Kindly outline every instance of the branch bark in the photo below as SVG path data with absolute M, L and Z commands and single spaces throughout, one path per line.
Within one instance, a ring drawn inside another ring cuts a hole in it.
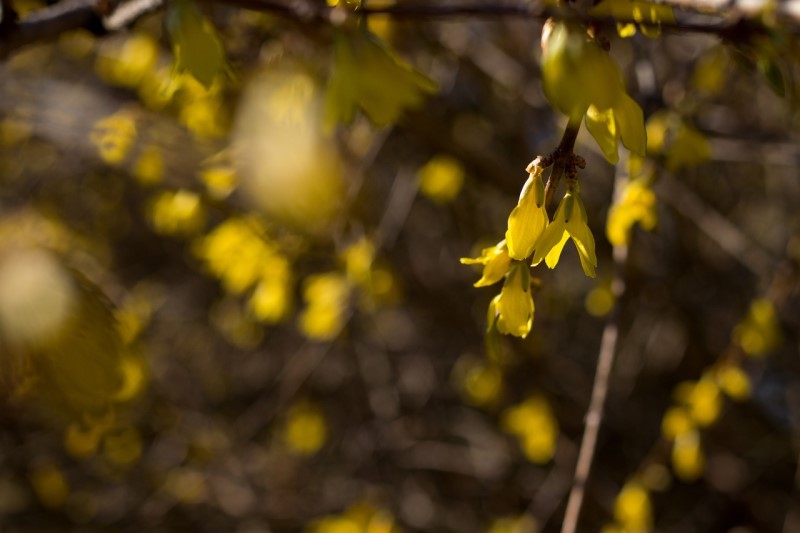
M 564 519 L 562 525 L 561 533 L 575 533 L 583 503 L 586 485 L 592 466 L 600 428 L 604 414 L 604 408 L 609 386 L 610 377 L 615 356 L 618 337 L 620 306 L 620 302 L 625 290 L 624 270 L 628 254 L 628 246 L 615 246 L 613 250 L 614 268 L 614 276 L 611 287 L 616 302 L 612 311 L 607 320 L 603 331 L 596 370 L 590 402 L 585 419 L 585 428 L 580 447 L 572 488 L 569 495 Z M 615 183 L 615 189 L 619 189 L 623 173 L 621 169 L 626 167 L 625 163 L 620 163 L 617 168 Z
M 368 6 L 355 12 L 311 0 L 199 0 L 206 3 L 272 13 L 303 23 L 322 23 L 340 25 L 352 17 L 384 15 L 399 19 L 503 18 L 515 17 L 534 20 L 544 20 L 549 17 L 561 18 L 578 16 L 574 11 L 567 12 L 562 8 L 550 6 L 543 2 L 499 3 L 452 5 L 408 4 L 404 3 L 382 6 Z M 97 15 L 101 16 L 106 30 L 115 32 L 133 23 L 146 14 L 162 8 L 166 0 L 63 0 L 57 4 L 35 11 L 21 21 L 12 20 L 8 16 L 0 25 L 0 60 L 5 59 L 18 49 L 28 45 L 51 41 L 63 33 L 86 27 Z M 739 10 L 732 10 L 725 7 L 714 14 L 704 15 L 700 21 L 684 19 L 660 24 L 665 31 L 712 34 L 728 40 L 739 40 L 753 35 L 769 33 L 767 29 L 755 14 Z M 781 5 L 776 7 L 776 16 L 793 34 L 800 34 L 800 17 Z M 617 24 L 637 21 L 583 16 L 584 22 L 611 28 Z M 664 3 L 682 8 L 704 6 L 703 0 L 670 0 Z M 4 1 L 2 5 L 5 11 L 10 2 Z

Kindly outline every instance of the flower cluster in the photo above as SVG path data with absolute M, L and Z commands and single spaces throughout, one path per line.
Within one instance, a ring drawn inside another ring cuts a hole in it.
M 545 192 L 542 176 L 544 167 L 541 158 L 537 158 L 528 167 L 529 176 L 522 189 L 518 203 L 509 216 L 505 238 L 494 246 L 483 249 L 479 258 L 461 258 L 463 264 L 483 264 L 482 277 L 473 285 L 480 287 L 492 285 L 504 279 L 503 287 L 498 295 L 493 298 L 489 306 L 489 331 L 495 328 L 501 333 L 525 338 L 531 330 L 534 316 L 534 304 L 531 292 L 530 270 L 526 263 L 531 256 L 531 266 L 538 266 L 543 260 L 550 269 L 554 268 L 558 262 L 565 244 L 571 239 L 577 249 L 584 272 L 588 277 L 594 277 L 597 264 L 594 239 L 588 226 L 586 211 L 580 196 L 580 190 L 576 179 L 569 180 L 566 194 L 559 204 L 553 220 L 549 219 L 546 209 Z

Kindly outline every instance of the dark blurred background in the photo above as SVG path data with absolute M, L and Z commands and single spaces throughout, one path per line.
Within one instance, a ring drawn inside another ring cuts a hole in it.
M 440 88 L 391 127 L 375 128 L 363 117 L 325 138 L 318 117 L 331 61 L 331 29 L 219 5 L 208 11 L 229 54 L 231 74 L 208 89 L 174 74 L 161 14 L 149 15 L 127 31 L 98 39 L 84 31 L 17 52 L 0 67 L 0 304 L 3 404 L 0 437 L 0 531 L 317 531 L 327 533 L 406 531 L 558 531 L 572 480 L 602 334 L 612 303 L 613 258 L 604 231 L 615 183 L 628 172 L 623 161 L 616 172 L 582 130 L 575 151 L 587 159 L 580 186 L 598 249 L 598 278 L 584 278 L 576 253 L 567 247 L 557 269 L 536 268 L 534 329 L 526 339 L 506 338 L 488 354 L 484 342 L 486 307 L 500 287 L 473 289 L 479 272 L 458 262 L 501 240 L 531 159 L 556 147 L 565 124 L 542 96 L 537 60 L 541 23 L 522 20 L 370 21 L 371 28 Z M 652 502 L 652 530 L 675 532 L 800 532 L 799 482 L 800 374 L 797 281 L 800 168 L 797 107 L 711 36 L 681 34 L 623 39 L 607 34 L 631 93 L 667 140 L 650 154 L 659 222 L 653 233 L 635 229 L 622 275 L 628 287 L 618 303 L 620 331 L 607 408 L 578 531 L 595 531 L 620 520 L 618 493 L 633 478 L 646 488 Z M 679 384 L 698 381 L 722 361 L 744 370 L 751 392 L 740 402 L 718 394 L 709 401 L 720 411 L 696 431 L 690 459 L 675 458 L 673 442 L 662 436 L 662 417 L 682 401 Z M 758 337 L 756 350 L 741 346 L 747 332 Z M 763 300 L 769 309 L 754 318 L 751 304 Z M 698 137 L 680 138 L 684 124 Z

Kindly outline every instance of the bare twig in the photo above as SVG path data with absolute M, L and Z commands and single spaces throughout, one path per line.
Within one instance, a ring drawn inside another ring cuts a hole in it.
M 96 17 L 104 15 L 104 10 L 116 8 L 119 0 L 68 0 L 35 11 L 23 20 L 4 25 L 4 30 L 0 35 L 0 60 L 9 56 L 12 52 L 29 44 L 52 41 L 64 32 L 88 26 Z
M 772 270 L 776 259 L 767 251 L 745 235 L 740 229 L 708 205 L 691 190 L 673 177 L 666 176 L 656 185 L 656 190 L 659 196 L 685 217 L 690 220 L 710 239 L 716 243 L 722 249 L 759 277 L 766 278 Z
M 614 265 L 614 277 L 611 288 L 616 303 L 606 322 L 602 336 L 597 365 L 591 397 L 585 421 L 585 429 L 578 456 L 573 484 L 568 500 L 561 531 L 563 533 L 572 533 L 576 531 L 585 492 L 585 487 L 591 470 L 599 432 L 604 413 L 604 407 L 617 345 L 620 308 L 620 300 L 625 291 L 624 272 L 628 251 L 627 246 L 615 246 L 613 251 Z M 624 164 L 619 164 L 614 187 L 619 187 Z
M 576 157 L 573 151 L 575 142 L 580 128 L 580 118 L 576 121 L 569 121 L 559 144 L 556 148 L 550 155 L 543 158 L 543 167 L 553 166 L 545 187 L 545 205 L 550 213 L 552 210 L 553 198 L 561 179 L 564 175 L 573 173 L 577 162 Z
M 212 3 L 276 14 L 303 23 L 321 23 L 339 25 L 354 17 L 385 15 L 400 19 L 473 18 L 503 18 L 514 17 L 543 20 L 549 17 L 562 18 L 566 17 L 579 18 L 596 26 L 613 26 L 617 23 L 636 23 L 634 19 L 593 17 L 538 2 L 458 5 L 400 4 L 366 7 L 356 12 L 337 7 L 330 7 L 327 3 L 308 0 L 201 0 L 206 3 Z M 141 17 L 163 7 L 164 0 L 64 0 L 57 4 L 35 11 L 22 21 L 6 20 L 0 27 L 0 61 L 18 49 L 31 44 L 51 41 L 63 33 L 83 28 L 90 24 L 98 14 L 102 17 L 104 28 L 110 32 L 117 31 L 133 23 Z M 684 20 L 664 21 L 660 25 L 664 30 L 688 33 L 703 33 L 712 34 L 728 40 L 741 41 L 768 31 L 761 21 L 750 13 L 727 10 L 721 10 L 698 21 Z M 800 22 L 790 11 L 784 10 L 779 13 L 785 26 L 796 34 L 799 30 Z M 677 4 L 680 0 L 671 0 L 666 4 Z M 3 2 L 4 9 L 10 4 Z

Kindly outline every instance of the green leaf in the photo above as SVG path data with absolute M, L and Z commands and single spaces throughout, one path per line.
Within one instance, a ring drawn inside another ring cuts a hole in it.
M 787 84 L 781 68 L 778 64 L 776 58 L 765 56 L 760 56 L 757 61 L 757 65 L 758 69 L 766 79 L 773 91 L 781 97 L 785 97 L 787 93 Z
M 339 123 L 349 124 L 353 119 L 357 108 L 361 109 L 373 123 L 379 126 L 385 126 L 396 122 L 405 110 L 419 106 L 427 95 L 438 91 L 437 84 L 416 70 L 391 51 L 386 44 L 370 33 L 358 30 L 338 33 L 334 45 L 334 61 L 332 74 L 327 87 L 325 116 L 328 129 Z
M 218 36 L 212 24 L 197 8 L 192 0 L 173 0 L 169 4 L 166 20 L 166 26 L 172 40 L 176 69 L 180 72 L 187 72 L 208 89 L 218 74 L 223 71 L 227 63 L 224 49 Z

